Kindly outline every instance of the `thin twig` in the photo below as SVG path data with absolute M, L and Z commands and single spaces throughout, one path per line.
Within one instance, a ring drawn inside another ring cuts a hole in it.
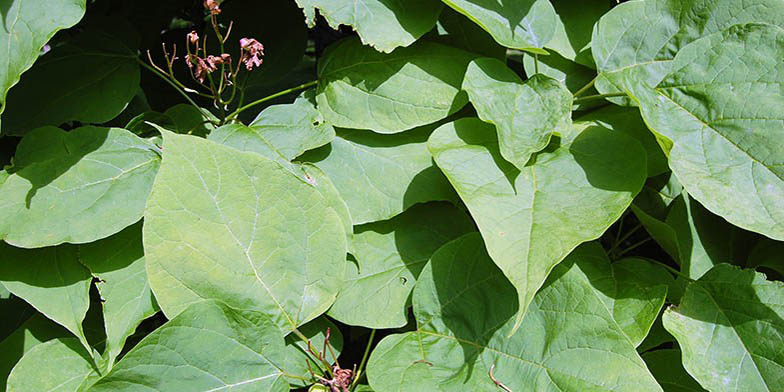
M 241 112 L 259 104 L 260 104 L 287 94 L 301 90 L 303 90 L 316 85 L 319 81 L 311 81 L 295 87 L 290 88 L 260 99 L 250 103 L 237 109 L 226 117 L 226 120 L 231 120 L 237 117 Z
M 585 101 L 599 99 L 615 97 L 624 97 L 628 95 L 625 93 L 609 93 L 607 94 L 602 94 L 590 95 L 574 99 L 574 103 L 584 102 Z

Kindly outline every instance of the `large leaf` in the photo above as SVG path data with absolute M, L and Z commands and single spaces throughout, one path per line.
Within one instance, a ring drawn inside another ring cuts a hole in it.
M 329 143 L 335 136 L 335 131 L 333 127 L 324 121 L 323 117 L 314 104 L 311 90 L 300 96 L 291 104 L 284 104 L 271 106 L 262 111 L 249 126 L 233 124 L 223 126 L 210 133 L 208 139 L 245 151 L 255 152 L 271 159 L 282 159 L 286 161 L 290 161 L 306 151 Z
M 144 252 L 142 246 L 142 224 L 138 223 L 109 238 L 79 246 L 79 261 L 85 265 L 98 280 L 97 287 L 101 297 L 106 337 L 104 355 L 110 368 L 123 348 L 126 338 L 132 334 L 141 321 L 153 315 L 158 309 L 150 289 L 145 268 Z
M 67 132 L 53 127 L 39 128 L 27 134 L 19 144 L 10 176 L 0 188 L 0 238 L 13 245 L 23 247 L 43 247 L 67 242 L 80 243 L 90 242 L 116 233 L 140 219 L 160 162 L 155 145 L 121 128 L 102 128 L 87 126 Z
M 136 43 L 106 32 L 105 28 L 94 28 L 85 31 L 72 40 L 53 49 L 41 58 L 32 69 L 23 75 L 18 85 L 9 92 L 2 124 L 4 134 L 22 135 L 40 126 L 49 125 L 58 126 L 65 122 L 76 121 L 83 123 L 105 123 L 121 113 L 137 92 L 140 80 L 140 69 L 136 59 L 137 54 Z
M 388 53 L 398 47 L 408 46 L 434 27 L 443 6 L 439 0 L 423 0 L 411 1 L 389 0 L 296 0 L 303 9 L 310 27 L 315 25 L 316 8 L 331 26 L 336 29 L 341 25 L 349 25 L 356 31 L 364 44 L 369 45 L 377 50 Z
M 51 340 L 38 345 L 29 350 L 14 368 L 11 373 L 8 380 L 8 392 L 23 392 L 30 391 L 53 392 L 73 392 L 85 390 L 98 377 L 97 370 L 90 357 L 79 344 L 78 340 L 74 338 L 63 338 Z
M 438 200 L 456 200 L 457 198 L 447 180 L 434 165 L 426 145 L 427 139 L 433 129 L 431 125 L 395 135 L 381 135 L 370 132 L 357 130 L 340 130 L 330 145 L 302 156 L 302 160 L 311 162 L 325 173 L 336 187 L 348 207 L 354 224 L 360 224 L 392 218 L 417 203 Z
M 686 190 L 709 210 L 735 225 L 780 240 L 784 239 L 784 161 L 784 128 L 780 126 L 784 118 L 780 109 L 784 104 L 781 85 L 784 81 L 784 63 L 778 60 L 784 56 L 784 29 L 768 25 L 749 24 L 736 26 L 693 42 L 681 50 L 672 62 L 672 72 L 656 87 L 655 94 L 646 95 L 640 102 L 643 116 L 650 127 L 670 142 L 669 159 L 671 168 Z
M 598 243 L 579 248 L 561 264 L 531 305 L 522 325 L 512 337 L 506 333 L 514 322 L 517 305 L 515 290 L 485 252 L 480 235 L 468 234 L 444 246 L 435 253 L 423 271 L 414 292 L 413 304 L 417 323 L 417 331 L 388 336 L 373 350 L 368 367 L 369 384 L 377 391 L 498 391 L 488 374 L 492 366 L 496 378 L 515 391 L 611 390 L 616 391 L 660 391 L 659 387 L 634 349 L 634 345 L 616 321 L 613 310 L 614 301 L 626 296 L 613 290 L 613 268 Z M 643 298 L 647 293 L 636 293 L 637 298 Z
M 635 0 L 619 4 L 603 16 L 595 26 L 591 43 L 593 55 L 600 74 L 595 86 L 602 93 L 621 91 L 630 93 L 638 98 L 650 92 L 669 71 L 672 60 L 681 48 L 702 36 L 717 32 L 735 24 L 751 22 L 761 22 L 782 25 L 784 21 L 784 3 L 778 0 L 748 0 L 744 1 L 730 0 Z M 620 103 L 623 99 L 615 99 Z
M 78 247 L 74 245 L 64 245 L 35 249 L 23 249 L 0 243 L 0 281 L 10 292 L 26 301 L 49 318 L 62 325 L 79 338 L 85 347 L 89 347 L 82 326 L 82 322 L 89 307 L 89 290 L 92 277 L 87 269 L 78 261 Z
M 462 108 L 467 102 L 467 94 L 460 92 L 466 65 L 475 56 L 462 50 L 432 42 L 422 41 L 389 54 L 383 54 L 361 44 L 358 39 L 347 39 L 330 46 L 319 64 L 319 82 L 317 99 L 318 107 L 328 122 L 337 127 L 368 129 L 381 133 L 396 133 L 440 120 Z
M 350 263 L 346 276 L 346 284 L 328 314 L 337 320 L 350 325 L 358 325 L 376 329 L 404 327 L 407 323 L 407 306 L 410 294 L 422 269 L 434 251 L 447 242 L 461 235 L 474 230 L 473 223 L 465 213 L 448 203 L 432 203 L 418 205 L 387 221 L 371 223 L 356 227 L 354 238 L 356 264 Z
M 6 0 L 0 7 L 0 18 L 3 26 L 0 30 L 0 47 L 4 54 L 0 60 L 0 114 L 5 108 L 6 95 L 9 89 L 18 82 L 21 74 L 31 67 L 40 55 L 40 50 L 53 35 L 60 29 L 69 27 L 77 23 L 84 16 L 86 0 L 53 0 L 45 2 L 34 2 L 22 0 Z
M 0 390 L 6 390 L 6 381 L 12 369 L 27 351 L 40 344 L 54 338 L 71 336 L 68 331 L 39 313 L 35 313 L 32 317 L 28 318 L 17 330 L 0 342 Z
M 550 40 L 555 32 L 557 17 L 553 7 L 548 0 L 522 0 L 510 1 L 482 0 L 442 0 L 448 5 L 473 21 L 490 33 L 497 42 L 503 46 L 511 48 L 546 54 L 547 52 L 542 49 Z
M 534 162 L 520 171 L 501 159 L 493 127 L 476 119 L 462 119 L 441 127 L 431 135 L 428 146 L 438 166 L 445 173 L 476 221 L 491 256 L 517 289 L 520 306 L 515 327 L 519 326 L 527 307 L 553 267 L 581 243 L 598 237 L 623 213 L 642 186 L 646 175 L 644 150 L 633 138 L 596 126 L 589 126 L 580 132 L 576 129 L 560 138 L 555 138 L 549 147 L 534 157 Z
M 663 317 L 664 327 L 677 338 L 683 353 L 683 364 L 687 371 L 705 388 L 711 391 L 776 391 L 784 389 L 784 319 L 784 304 L 784 285 L 780 282 L 767 281 L 764 275 L 725 264 L 719 264 L 688 286 L 679 306 L 668 308 Z
M 541 75 L 534 75 L 523 84 L 519 77 L 504 63 L 496 59 L 482 58 L 471 62 L 468 67 L 463 85 L 480 118 L 484 121 L 494 124 L 498 133 L 498 144 L 502 156 L 520 170 L 524 170 L 525 166 L 532 155 L 547 146 L 553 133 L 562 133 L 571 127 L 572 95 L 563 84 L 551 78 Z
M 112 371 L 92 386 L 89 391 L 133 391 L 146 390 L 169 391 L 207 391 L 230 390 L 263 391 L 288 391 L 289 387 L 280 368 L 284 359 L 284 340 L 276 325 L 266 315 L 256 312 L 235 310 L 217 301 L 205 301 L 190 306 L 176 317 L 146 337 L 118 363 Z
M 157 300 L 167 317 L 172 318 L 192 303 L 205 299 L 218 299 L 235 308 L 265 312 L 285 332 L 320 315 L 333 303 L 342 283 L 345 269 L 346 235 L 340 217 L 318 190 L 277 163 L 254 153 L 243 152 L 196 137 L 163 131 L 165 155 L 145 212 L 143 241 L 150 284 Z

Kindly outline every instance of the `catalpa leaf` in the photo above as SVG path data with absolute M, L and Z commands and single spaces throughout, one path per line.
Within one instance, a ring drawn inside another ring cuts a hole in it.
M 515 322 L 514 316 L 517 311 L 517 293 L 487 254 L 479 234 L 468 234 L 445 245 L 436 252 L 421 274 L 413 295 L 414 312 L 418 330 L 385 337 L 372 353 L 368 366 L 369 383 L 376 391 L 497 391 L 497 387 L 487 374 L 492 370 L 495 378 L 512 390 L 562 391 L 571 390 L 661 391 L 636 352 L 635 347 L 614 318 L 613 303 L 624 295 L 613 290 L 613 268 L 600 246 L 594 243 L 579 248 L 561 264 L 533 301 L 521 327 L 510 337 L 507 332 Z M 637 295 L 642 298 L 651 293 L 642 292 Z
M 683 364 L 686 370 L 705 388 L 711 391 L 774 391 L 784 389 L 784 353 L 781 349 L 784 344 L 784 304 L 784 285 L 780 282 L 767 281 L 763 275 L 750 270 L 743 270 L 727 264 L 719 264 L 688 286 L 679 306 L 669 308 L 663 315 L 664 327 L 675 336 L 683 352 Z
M 18 145 L 13 167 L 8 170 L 11 174 L 0 188 L 0 238 L 12 245 L 22 247 L 43 247 L 67 242 L 84 243 L 107 237 L 138 221 L 141 217 L 160 162 L 155 145 L 121 128 L 103 128 L 88 126 L 66 132 L 56 127 L 43 127 L 28 133 Z
M 654 93 L 640 99 L 641 111 L 650 128 L 670 141 L 669 160 L 671 168 L 688 193 L 709 210 L 737 226 L 780 240 L 784 239 L 784 161 L 784 128 L 780 126 L 784 119 L 781 110 L 784 100 L 781 87 L 784 80 L 784 63 L 778 60 L 784 56 L 784 29 L 770 25 L 748 24 L 735 26 L 693 42 L 681 50 L 672 62 L 672 72 L 659 83 Z
M 55 247 L 32 249 L 15 248 L 0 241 L 0 282 L 13 294 L 23 299 L 47 317 L 63 326 L 79 338 L 84 347 L 90 350 L 82 325 L 90 303 L 89 292 L 92 277 L 89 272 L 78 260 L 78 247 L 74 245 L 62 245 Z
M 398 328 L 407 325 L 407 304 L 418 275 L 434 251 L 446 242 L 474 230 L 473 223 L 466 214 L 450 204 L 441 202 L 417 205 L 390 220 L 362 225 L 355 228 L 354 242 L 356 263 L 349 263 L 346 276 L 346 284 L 328 313 L 330 317 L 349 325 L 356 325 L 372 328 Z
M 206 109 L 198 109 L 189 104 L 178 104 L 168 109 L 162 114 L 173 121 L 173 127 L 169 129 L 177 133 L 193 135 L 205 137 L 216 129 L 213 124 L 218 122 L 218 119 Z M 159 125 L 165 125 L 165 124 L 154 122 Z
M 13 368 L 23 355 L 34 347 L 40 344 L 55 338 L 63 338 L 72 336 L 69 331 L 39 313 L 34 313 L 31 317 L 26 320 L 19 328 L 0 342 L 0 390 L 7 390 L 7 380 L 10 373 Z
M 621 216 L 643 184 L 646 175 L 644 150 L 635 139 L 597 126 L 588 126 L 580 132 L 579 128 L 561 138 L 555 138 L 549 147 L 534 157 L 533 162 L 520 171 L 501 158 L 493 127 L 476 119 L 462 119 L 442 126 L 431 135 L 428 146 L 438 166 L 446 175 L 468 208 L 481 232 L 491 256 L 517 289 L 520 306 L 514 327 L 518 328 L 529 304 L 554 266 L 562 260 L 580 243 L 597 238 Z
M 546 56 L 540 56 L 523 53 L 522 57 L 523 69 L 526 75 L 535 75 L 540 74 L 559 81 L 571 91 L 577 91 L 596 77 L 596 72 L 592 69 L 565 58 L 557 53 L 552 53 Z M 599 100 L 593 100 L 575 104 L 575 110 L 586 110 L 586 109 L 603 103 Z
M 26 353 L 12 371 L 8 380 L 8 392 L 23 392 L 30 391 L 53 392 L 73 392 L 86 390 L 99 376 L 90 356 L 85 353 L 84 349 L 76 338 L 58 338 L 35 346 Z
M 192 305 L 141 341 L 106 375 L 91 387 L 89 391 L 130 391 L 147 390 L 170 391 L 217 391 L 221 390 L 288 391 L 289 387 L 281 369 L 285 355 L 284 340 L 275 323 L 262 313 L 236 310 L 216 301 L 204 301 Z
M 334 301 L 345 273 L 346 235 L 340 217 L 318 190 L 277 163 L 254 153 L 240 151 L 199 138 L 163 131 L 165 155 L 145 212 L 143 241 L 150 285 L 161 308 L 170 319 L 192 304 L 206 298 L 220 300 L 237 309 L 260 311 L 270 315 L 277 326 L 286 333 L 323 313 Z
M 488 57 L 502 59 L 506 58 L 506 49 L 495 41 L 487 32 L 467 18 L 452 9 L 447 7 L 442 12 L 440 16 L 435 29 L 426 37 L 434 41 L 463 49 L 469 52 Z
M 459 49 L 427 41 L 420 41 L 406 48 L 401 48 L 390 54 L 383 54 L 361 44 L 358 39 L 346 39 L 329 47 L 318 65 L 319 81 L 317 103 L 327 122 L 337 127 L 371 130 L 380 133 L 396 133 L 440 120 L 462 108 L 468 101 L 461 89 L 465 68 L 474 55 Z
M 600 73 L 595 86 L 600 93 L 627 92 L 638 100 L 656 86 L 669 71 L 675 56 L 685 45 L 699 38 L 740 23 L 757 22 L 784 25 L 784 3 L 778 0 L 749 0 L 745 1 L 727 0 L 687 0 L 635 0 L 619 4 L 603 16 L 594 28 L 591 49 Z M 614 102 L 629 104 L 633 102 L 624 98 L 612 98 Z
M 208 139 L 245 151 L 255 152 L 271 159 L 282 159 L 289 162 L 306 151 L 329 143 L 335 136 L 335 129 L 325 121 L 313 102 L 313 90 L 309 91 L 297 98 L 292 104 L 273 105 L 263 110 L 249 126 L 244 126 L 240 124 L 232 124 L 223 126 L 210 133 Z
M 666 391 L 681 392 L 702 392 L 704 391 L 696 381 L 686 372 L 681 363 L 681 351 L 677 349 L 662 349 L 642 354 L 642 357 L 650 371 L 659 383 Z
M 299 159 L 313 164 L 324 172 L 335 186 L 348 207 L 354 224 L 360 224 L 392 218 L 417 203 L 438 200 L 454 201 L 458 199 L 447 180 L 434 164 L 426 146 L 427 138 L 433 132 L 434 126 L 426 126 L 395 135 L 382 135 L 360 130 L 339 130 L 338 135 L 329 145 L 304 155 Z
M 69 27 L 77 23 L 84 16 L 86 0 L 55 0 L 44 2 L 34 2 L 21 0 L 4 1 L 0 15 L 4 28 L 0 29 L 0 47 L 4 48 L 4 54 L 0 60 L 0 114 L 4 111 L 6 102 L 6 95 L 11 87 L 17 83 L 22 73 L 29 69 L 39 57 L 41 49 L 58 30 Z
M 599 18 L 613 7 L 613 3 L 602 0 L 591 0 L 582 2 L 564 1 L 552 1 L 557 15 L 554 36 L 547 43 L 545 47 L 554 51 L 564 58 L 591 69 L 596 69 L 590 48 L 592 31 Z M 543 57 L 538 60 L 547 60 Z
M 501 61 L 488 58 L 480 58 L 469 63 L 462 89 L 467 91 L 480 119 L 495 125 L 498 133 L 498 144 L 502 156 L 520 170 L 524 170 L 525 166 L 532 155 L 546 147 L 553 133 L 563 133 L 571 127 L 572 94 L 559 82 L 544 75 L 535 75 L 523 83 L 517 75 Z
M 159 310 L 152 295 L 146 273 L 144 253 L 142 246 L 142 224 L 138 223 L 111 237 L 79 246 L 79 259 L 98 280 L 96 284 L 102 300 L 102 306 L 106 337 L 104 356 L 108 361 L 107 367 L 111 368 L 129 336 L 133 333 L 141 322 Z
M 309 27 L 313 27 L 315 23 L 316 8 L 332 28 L 338 29 L 340 25 L 347 25 L 356 30 L 363 43 L 371 46 L 377 50 L 388 53 L 399 47 L 408 46 L 433 28 L 443 7 L 442 3 L 436 0 L 398 1 L 376 0 L 297 0 L 298 5 L 304 10 Z
M 503 46 L 511 48 L 525 50 L 536 53 L 547 53 L 543 48 L 554 35 L 557 17 L 554 8 L 548 0 L 523 0 L 500 2 L 493 0 L 443 0 L 443 2 L 476 23 L 491 34 L 496 41 Z
M 140 80 L 140 69 L 137 60 L 137 42 L 119 37 L 113 32 L 108 34 L 106 28 L 90 28 L 73 39 L 43 55 L 33 68 L 23 75 L 18 85 L 9 92 L 2 119 L 3 134 L 22 135 L 36 128 L 47 125 L 57 126 L 72 121 L 97 124 L 107 122 L 122 112 L 137 92 Z M 114 24 L 111 29 L 124 29 Z

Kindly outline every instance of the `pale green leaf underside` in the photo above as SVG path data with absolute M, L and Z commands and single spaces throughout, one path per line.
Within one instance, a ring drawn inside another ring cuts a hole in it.
M 144 252 L 142 246 L 142 224 L 138 223 L 109 238 L 79 246 L 79 259 L 98 280 L 96 284 L 101 297 L 106 336 L 104 357 L 108 359 L 110 367 L 121 351 L 126 340 L 143 320 L 153 315 L 158 309 L 149 286 L 145 266 Z
M 89 307 L 89 291 L 92 277 L 89 272 L 78 260 L 78 246 L 65 244 L 55 247 L 32 249 L 15 248 L 0 241 L 0 282 L 13 294 L 23 299 L 49 318 L 62 325 L 81 340 L 85 347 L 89 347 L 82 326 L 82 322 Z
M 153 144 L 121 128 L 90 127 L 78 128 L 69 132 L 53 127 L 39 128 L 27 134 L 19 144 L 10 176 L 0 187 L 0 238 L 13 245 L 23 247 L 41 247 L 64 243 L 86 243 L 109 236 L 136 222 L 141 218 L 147 198 L 160 163 L 160 159 Z
M 419 274 L 433 252 L 445 243 L 461 235 L 474 230 L 473 223 L 465 213 L 448 203 L 430 203 L 418 205 L 387 221 L 371 223 L 355 227 L 354 243 L 356 263 L 349 263 L 346 275 L 346 284 L 328 313 L 330 317 L 349 325 L 356 325 L 372 328 L 398 328 L 407 325 L 407 305 L 409 296 Z
M 42 47 L 60 29 L 69 27 L 77 23 L 84 16 L 86 0 L 53 0 L 42 2 L 19 0 L 9 0 L 3 2 L 3 11 L 0 15 L 3 27 L 0 31 L 0 50 L 3 54 L 0 58 L 0 114 L 5 109 L 5 99 L 9 89 L 18 82 L 21 74 L 31 67 L 38 58 Z
M 546 147 L 554 132 L 563 133 L 571 127 L 572 95 L 563 84 L 547 76 L 535 75 L 523 83 L 517 75 L 500 60 L 488 58 L 482 58 L 473 61 L 469 64 L 462 88 L 468 92 L 469 99 L 477 110 L 479 118 L 496 126 L 499 148 L 502 156 L 520 170 L 524 170 L 525 166 L 532 155 Z
M 196 137 L 178 135 L 164 131 L 164 158 L 145 212 L 143 241 L 150 284 L 161 308 L 168 317 L 174 317 L 189 305 L 202 299 L 218 299 L 235 308 L 261 311 L 271 316 L 276 324 L 285 332 L 320 315 L 332 304 L 341 286 L 345 268 L 346 236 L 341 219 L 318 190 L 277 163 L 254 153 L 243 152 Z
M 763 275 L 750 270 L 743 270 L 727 264 L 719 264 L 688 286 L 679 306 L 669 308 L 663 315 L 664 327 L 675 336 L 683 352 L 683 364 L 687 371 L 705 388 L 711 391 L 778 391 L 784 389 L 784 353 L 781 349 L 784 345 L 784 301 L 784 285 L 780 282 L 767 281 Z
M 487 372 L 494 365 L 494 376 L 514 391 L 566 391 L 571 390 L 636 391 L 661 391 L 632 344 L 615 320 L 610 306 L 615 296 L 604 291 L 613 278 L 611 266 L 598 243 L 581 247 L 555 269 L 555 274 L 536 296 L 521 326 L 513 336 L 508 336 L 517 308 L 515 290 L 485 252 L 481 237 L 476 234 L 468 234 L 444 246 L 435 253 L 423 271 L 414 292 L 413 302 L 418 331 L 388 336 L 374 350 L 368 365 L 369 384 L 377 391 L 498 391 Z
M 298 5 L 303 9 L 309 26 L 313 27 L 315 23 L 315 10 L 318 9 L 320 15 L 324 17 L 331 27 L 337 29 L 341 25 L 347 25 L 356 30 L 363 43 L 371 46 L 377 50 L 388 53 L 398 47 L 408 46 L 433 28 L 443 7 L 442 3 L 437 0 L 418 0 L 414 1 L 396 0 L 297 0 Z
M 417 203 L 438 200 L 456 201 L 457 197 L 446 179 L 435 166 L 426 146 L 427 139 L 433 129 L 431 125 L 395 135 L 381 135 L 361 130 L 341 131 L 331 144 L 302 156 L 302 161 L 311 162 L 325 173 L 337 189 L 348 207 L 354 224 L 360 224 L 392 218 Z
M 138 343 L 110 372 L 90 388 L 90 392 L 105 391 L 222 391 L 254 391 L 277 392 L 288 391 L 289 387 L 280 368 L 284 358 L 284 339 L 276 326 L 266 315 L 256 312 L 235 310 L 217 301 L 204 301 L 191 306 Z
M 466 65 L 475 56 L 462 50 L 432 42 L 420 41 L 408 47 L 399 49 L 390 54 L 383 54 L 361 44 L 358 39 L 346 39 L 330 46 L 319 63 L 318 71 L 319 81 L 317 103 L 327 122 L 337 127 L 371 130 L 380 133 L 396 133 L 440 120 L 462 108 L 467 102 L 466 94 L 460 91 Z
M 442 0 L 448 5 L 473 21 L 490 33 L 497 42 L 503 46 L 511 48 L 546 54 L 542 48 L 549 42 L 555 33 L 557 18 L 554 8 L 548 0 L 520 0 L 512 1 L 480 0 Z
M 428 146 L 436 162 L 455 188 L 476 222 L 492 257 L 517 289 L 521 306 L 517 316 L 517 325 L 521 322 L 527 307 L 553 267 L 580 243 L 597 238 L 619 217 L 642 187 L 646 174 L 644 150 L 633 138 L 592 125 L 566 138 L 554 140 L 551 146 L 535 156 L 535 161 L 520 171 L 501 159 L 493 126 L 474 119 L 462 119 L 438 128 L 429 139 Z
M 693 42 L 681 50 L 672 63 L 672 72 L 662 80 L 653 93 L 639 99 L 645 121 L 656 132 L 672 141 L 669 157 L 670 166 L 686 190 L 709 210 L 737 226 L 780 240 L 784 239 L 784 161 L 784 117 L 781 110 L 784 105 L 784 64 L 779 60 L 784 57 L 784 29 L 769 25 L 748 24 L 736 26 Z
M 14 368 L 11 373 L 8 380 L 8 392 L 26 392 L 30 391 L 43 392 L 74 392 L 85 389 L 97 374 L 91 360 L 76 338 L 59 338 L 38 345 L 29 350 Z

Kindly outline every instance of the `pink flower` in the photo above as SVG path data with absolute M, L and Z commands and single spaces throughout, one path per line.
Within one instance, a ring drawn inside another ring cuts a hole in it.
M 196 31 L 191 31 L 191 32 L 186 35 L 188 36 L 186 36 L 189 43 L 194 44 L 195 44 L 199 42 L 199 37 Z
M 240 44 L 242 51 L 240 62 L 244 64 L 247 70 L 250 71 L 255 67 L 260 66 L 263 62 L 262 58 L 264 54 L 264 46 L 254 38 L 241 38 Z
M 205 9 L 209 11 L 211 15 L 217 15 L 221 13 L 221 9 L 219 8 L 219 4 L 214 0 L 204 0 L 203 5 Z

